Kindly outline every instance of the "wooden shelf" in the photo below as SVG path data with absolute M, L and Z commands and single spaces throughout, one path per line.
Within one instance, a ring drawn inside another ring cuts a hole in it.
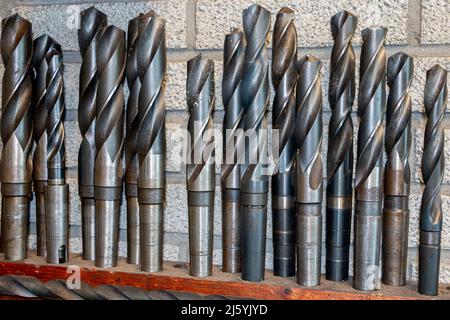
M 272 272 L 266 271 L 266 281 L 255 283 L 243 281 L 238 274 L 228 274 L 221 272 L 219 268 L 214 267 L 213 276 L 205 278 L 197 278 L 189 276 L 187 270 L 187 263 L 165 263 L 163 271 L 150 274 L 139 271 L 137 266 L 127 264 L 124 259 L 120 259 L 118 267 L 106 270 L 94 267 L 92 262 L 82 260 L 79 255 L 71 255 L 69 264 L 59 265 L 47 265 L 43 257 L 39 257 L 32 251 L 28 259 L 18 262 L 4 262 L 4 257 L 0 253 L 0 275 L 8 274 L 33 276 L 45 282 L 54 279 L 66 279 L 71 275 L 66 272 L 68 265 L 76 265 L 80 267 L 82 281 L 92 286 L 105 284 L 133 286 L 149 290 L 158 289 L 180 291 L 186 291 L 201 294 L 215 294 L 229 296 L 262 299 L 288 299 L 325 300 L 332 299 L 353 300 L 422 299 L 450 299 L 450 285 L 441 285 L 439 297 L 426 297 L 417 293 L 417 284 L 409 283 L 403 287 L 391 287 L 382 285 L 380 290 L 370 293 L 354 290 L 349 283 L 336 283 L 322 279 L 322 283 L 319 287 L 311 288 L 302 287 L 296 284 L 294 278 L 282 278 L 273 276 Z

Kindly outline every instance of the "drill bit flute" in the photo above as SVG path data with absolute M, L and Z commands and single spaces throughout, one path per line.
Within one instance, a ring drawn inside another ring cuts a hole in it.
M 114 26 L 108 26 L 103 33 L 98 46 L 97 55 L 97 66 L 98 86 L 96 106 L 96 114 L 95 143 L 97 151 L 95 162 L 95 203 L 96 215 L 95 219 L 96 235 L 95 266 L 105 268 L 110 268 L 117 265 L 118 236 L 119 226 L 119 215 L 122 192 L 122 160 L 124 113 L 124 101 L 123 82 L 125 67 L 125 32 Z
M 222 203 L 223 207 L 222 218 L 222 247 L 223 259 L 222 270 L 225 272 L 235 273 L 240 272 L 241 243 L 240 238 L 241 226 L 240 201 L 240 166 L 239 161 L 241 148 L 242 120 L 244 112 L 241 102 L 241 84 L 243 73 L 246 43 L 244 35 L 239 29 L 235 29 L 232 33 L 228 34 L 225 39 L 224 48 L 224 66 L 222 84 L 222 95 L 225 112 L 223 127 L 223 138 L 224 144 L 223 153 L 225 161 L 222 167 L 221 182 L 222 180 Z
M 48 179 L 45 187 L 46 211 L 46 225 L 47 259 L 47 263 L 65 263 L 68 259 L 68 222 L 69 200 L 69 188 L 65 180 L 65 160 L 64 129 L 63 120 L 65 108 L 64 99 L 63 64 L 62 52 L 57 48 L 48 53 L 46 58 L 48 63 L 47 74 L 47 90 L 45 98 L 45 103 L 48 109 L 47 130 L 47 157 Z
M 200 277 L 210 276 L 212 272 L 213 219 L 215 176 L 213 159 L 214 155 L 213 140 L 213 125 L 212 114 L 214 103 L 214 64 L 212 60 L 205 58 L 200 54 L 187 62 L 187 84 L 186 88 L 187 102 L 190 114 L 188 124 L 190 140 L 190 152 L 186 172 L 188 194 L 189 218 L 189 233 L 190 275 Z
M 95 210 L 94 187 L 94 171 L 96 150 L 95 143 L 96 105 L 98 83 L 97 72 L 97 62 L 96 60 L 97 50 L 101 35 L 107 24 L 107 19 L 106 15 L 99 11 L 95 7 L 91 7 L 81 12 L 80 28 L 78 31 L 78 39 L 82 61 L 80 73 L 78 119 L 80 131 L 83 138 L 79 149 L 78 166 L 78 172 L 79 194 L 81 199 L 82 233 L 83 259 L 88 260 L 95 260 Z
M 388 58 L 387 73 L 387 81 L 390 88 L 387 104 L 385 144 L 387 159 L 385 167 L 383 220 L 382 253 L 382 282 L 389 285 L 401 286 L 406 284 L 409 217 L 409 209 L 408 204 L 410 189 L 410 167 L 408 162 L 411 140 L 411 101 L 410 88 L 413 77 L 413 58 L 401 52 Z
M 162 270 L 163 250 L 163 224 L 165 189 L 165 174 L 164 170 L 165 156 L 165 112 L 164 95 L 165 91 L 164 80 L 166 68 L 165 25 L 165 21 L 154 12 L 150 12 L 139 17 L 139 38 L 137 46 L 137 63 L 141 85 L 139 96 L 138 118 L 139 124 L 137 143 L 137 150 L 139 162 L 138 189 L 140 224 L 141 260 L 141 267 L 142 271 L 154 272 Z
M 0 165 L 0 175 L 2 202 L 1 245 L 7 261 L 16 261 L 26 258 L 27 252 L 27 246 L 29 206 L 31 191 L 32 169 L 30 149 L 32 144 L 32 122 L 31 113 L 32 91 L 31 65 L 32 59 L 32 28 L 30 22 L 16 14 L 6 18 L 2 21 L 1 48 L 1 54 L 5 70 L 2 83 L 2 113 L 0 124 L 3 147 Z
M 270 12 L 259 5 L 253 5 L 244 10 L 243 17 L 244 33 L 247 40 L 244 67 L 244 76 L 242 80 L 241 94 L 242 104 L 244 109 L 243 128 L 248 139 L 244 142 L 244 160 L 241 165 L 240 199 L 241 203 L 241 263 L 242 279 L 250 281 L 260 281 L 264 280 L 265 260 L 268 186 L 269 181 L 264 162 L 267 152 L 267 132 L 268 124 L 267 113 L 269 101 L 269 90 L 268 57 L 266 41 L 270 26 Z
M 125 193 L 127 201 L 127 262 L 131 264 L 140 264 L 140 240 L 139 217 L 138 189 L 137 184 L 139 165 L 137 153 L 137 140 L 139 124 L 138 117 L 138 102 L 141 85 L 138 75 L 137 56 L 137 46 L 138 34 L 139 16 L 129 21 L 127 37 L 127 47 L 128 53 L 126 65 L 126 76 L 130 93 L 128 99 L 126 113 L 126 133 L 124 149 L 125 165 Z
M 295 92 L 297 77 L 295 66 L 297 59 L 297 35 L 294 23 L 294 11 L 288 8 L 283 8 L 277 13 L 273 36 L 272 63 L 272 79 L 275 90 L 275 94 L 273 106 L 273 113 L 274 129 L 279 131 L 279 147 L 280 153 L 277 173 L 272 176 L 272 209 L 274 258 L 273 265 L 274 275 L 286 277 L 294 276 L 295 272 L 295 206 L 294 202 L 295 194 L 294 176 L 296 149 L 294 135 L 296 103 Z
M 316 286 L 320 284 L 322 235 L 322 215 L 321 211 L 322 201 L 322 192 L 323 168 L 321 152 L 323 125 L 322 120 L 322 97 L 320 72 L 322 64 L 319 60 L 311 56 L 306 56 L 298 61 L 297 68 L 299 76 L 297 84 L 295 131 L 295 139 L 298 150 L 296 161 L 296 206 L 297 236 L 296 240 L 297 258 L 297 281 L 300 285 L 309 286 Z
M 326 279 L 336 281 L 344 281 L 348 279 L 352 205 L 353 141 L 353 124 L 351 116 L 351 111 L 355 95 L 355 54 L 351 43 L 357 24 L 357 17 L 346 11 L 342 11 L 331 17 L 331 29 L 334 40 L 334 44 L 331 55 L 329 90 L 329 104 L 332 111 L 332 115 L 329 124 L 329 131 L 327 161 L 327 176 L 328 180 L 326 192 L 327 196 L 326 201 Z
M 61 52 L 60 46 L 48 35 L 44 34 L 33 41 L 33 55 L 32 59 L 34 79 L 33 80 L 33 134 L 36 146 L 33 157 L 33 185 L 36 201 L 36 225 L 37 247 L 37 255 L 42 256 L 46 256 L 45 203 L 45 193 L 44 188 L 47 182 L 47 126 L 48 110 L 45 101 L 47 86 L 47 73 L 48 65 L 46 56 L 52 49 L 56 49 Z
M 355 180 L 356 198 L 354 248 L 354 274 L 353 285 L 355 289 L 368 291 L 378 289 L 381 231 L 381 218 L 383 194 L 382 186 L 383 176 L 383 143 L 384 131 L 383 116 L 386 105 L 386 52 L 384 46 L 386 28 L 372 27 L 362 31 L 363 44 L 361 54 L 360 83 L 358 105 L 358 113 L 361 119 L 358 134 L 356 173 Z
M 425 186 L 423 194 L 420 212 L 420 233 L 419 256 L 419 293 L 427 295 L 438 295 L 441 235 L 443 213 L 441 195 L 440 191 L 445 169 L 444 136 L 444 131 L 442 123 L 447 104 L 447 71 L 439 65 L 435 65 L 431 69 L 427 71 L 427 78 L 425 87 L 424 98 L 425 110 L 428 118 L 425 130 L 424 150 L 422 160 L 422 173 Z

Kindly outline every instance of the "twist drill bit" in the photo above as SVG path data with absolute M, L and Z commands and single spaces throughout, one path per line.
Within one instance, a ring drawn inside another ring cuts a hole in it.
M 279 156 L 278 171 L 272 178 L 272 209 L 274 258 L 273 265 L 274 275 L 286 277 L 295 276 L 295 206 L 294 202 L 295 194 L 294 174 L 296 150 L 294 132 L 296 103 L 295 92 L 297 77 L 295 66 L 297 59 L 297 35 L 294 23 L 294 11 L 288 8 L 283 8 L 277 13 L 273 36 L 272 63 L 272 80 L 275 90 L 275 95 L 273 105 L 273 126 L 275 130 L 279 130 Z
M 329 125 L 329 131 L 327 161 L 327 176 L 328 180 L 326 192 L 327 196 L 326 201 L 326 279 L 336 281 L 344 281 L 348 279 L 352 205 L 353 143 L 353 124 L 351 116 L 351 111 L 355 95 L 355 54 L 351 43 L 357 24 L 357 18 L 352 14 L 346 11 L 342 11 L 331 17 L 331 29 L 334 40 L 334 45 L 331 53 L 329 91 L 329 103 L 332 113 Z
M 383 194 L 382 188 L 383 174 L 383 143 L 384 131 L 383 116 L 386 105 L 386 55 L 384 44 L 386 29 L 379 27 L 372 27 L 362 31 L 363 44 L 361 53 L 360 82 L 358 105 L 358 111 L 360 122 L 358 134 L 357 157 L 355 180 L 356 197 L 354 249 L 354 274 L 353 285 L 355 289 L 364 290 L 376 290 L 378 286 L 379 263 L 380 257 L 381 223 L 381 218 Z
M 213 161 L 214 153 L 212 132 L 213 128 L 212 114 L 214 103 L 214 64 L 212 60 L 205 58 L 200 54 L 188 61 L 187 66 L 187 83 L 186 90 L 189 113 L 188 128 L 190 136 L 190 152 L 187 167 L 187 181 L 189 216 L 189 232 L 190 276 L 203 277 L 212 275 L 213 221 L 215 174 Z
M 259 5 L 253 5 L 243 11 L 243 20 L 244 32 L 247 42 L 244 65 L 244 76 L 242 80 L 241 95 L 241 102 L 244 109 L 243 126 L 245 133 L 249 138 L 245 140 L 244 151 L 245 158 L 241 166 L 240 200 L 241 204 L 241 261 L 242 279 L 250 281 L 260 281 L 264 280 L 265 259 L 268 187 L 269 181 L 268 176 L 265 172 L 264 158 L 267 153 L 267 132 L 268 124 L 267 113 L 269 101 L 269 81 L 268 56 L 266 41 L 270 26 L 270 12 Z
M 81 199 L 82 231 L 83 258 L 87 260 L 95 260 L 95 211 L 94 188 L 94 171 L 96 150 L 95 143 L 96 105 L 98 83 L 97 72 L 97 62 L 96 60 L 97 50 L 101 35 L 107 24 L 107 18 L 105 14 L 99 11 L 95 7 L 91 7 L 81 12 L 80 23 L 81 28 L 78 31 L 78 39 L 82 61 L 80 73 L 79 88 L 79 96 L 78 119 L 82 140 L 79 151 L 78 164 L 78 172 L 79 194 Z
M 413 58 L 401 52 L 388 58 L 387 73 L 387 81 L 390 88 L 387 104 L 385 146 L 387 157 L 387 161 L 385 166 L 383 224 L 382 243 L 382 282 L 389 285 L 401 286 L 406 284 L 409 217 L 409 209 L 408 204 L 410 189 L 410 168 L 408 160 L 411 141 L 411 101 L 410 88 L 413 77 Z
M 0 176 L 2 199 L 1 233 L 2 247 L 6 260 L 14 261 L 24 259 L 27 254 L 27 246 L 29 207 L 31 192 L 32 170 L 31 152 L 32 138 L 32 119 L 31 114 L 32 90 L 31 66 L 32 60 L 32 28 L 31 23 L 20 16 L 16 14 L 6 18 L 2 21 L 1 48 L 1 54 L 5 70 L 2 83 L 2 115 L 0 123 L 3 146 L 2 155 L 0 163 Z
M 47 174 L 48 180 L 45 186 L 46 212 L 46 220 L 47 263 L 65 263 L 68 259 L 68 222 L 69 200 L 69 188 L 65 180 L 65 159 L 64 130 L 63 119 L 65 110 L 64 97 L 63 64 L 63 58 L 60 48 L 56 48 L 47 54 L 46 58 L 48 63 L 47 74 L 47 89 L 45 97 L 45 104 L 48 110 L 47 129 Z
M 315 286 L 320 285 L 322 233 L 322 215 L 321 211 L 322 199 L 323 166 L 321 152 L 323 126 L 322 115 L 322 97 L 320 72 L 322 64 L 319 60 L 311 56 L 305 56 L 297 62 L 297 70 L 299 75 L 296 94 L 295 142 L 298 149 L 296 160 L 296 211 L 297 233 L 296 247 L 297 251 L 297 281 L 300 285 L 309 286 Z
M 420 213 L 420 233 L 419 256 L 419 293 L 427 295 L 438 295 L 441 235 L 443 211 L 440 191 L 445 169 L 444 138 L 444 131 L 442 123 L 447 103 L 447 71 L 439 65 L 435 65 L 431 69 L 427 71 L 427 76 L 424 95 L 424 100 L 425 110 L 428 118 L 425 130 L 424 148 L 422 160 L 422 174 L 425 186 L 422 198 Z
M 246 42 L 243 34 L 239 29 L 235 29 L 232 33 L 228 34 L 225 39 L 224 48 L 224 64 L 222 84 L 222 95 L 225 112 L 223 127 L 223 141 L 225 141 L 223 151 L 225 161 L 222 167 L 222 203 L 223 207 L 222 218 L 222 248 L 223 258 L 222 271 L 227 272 L 236 273 L 240 272 L 241 243 L 240 238 L 241 226 L 240 201 L 240 166 L 239 162 L 241 141 L 242 121 L 244 112 L 241 102 L 241 83 L 243 75 Z
M 127 261 L 131 264 L 140 264 L 140 241 L 139 218 L 138 190 L 137 183 L 139 167 L 137 152 L 137 141 L 139 125 L 138 116 L 138 104 L 141 85 L 140 83 L 137 62 L 137 43 L 138 37 L 139 17 L 130 20 L 128 25 L 127 44 L 128 55 L 126 65 L 126 76 L 130 93 L 127 101 L 126 118 L 126 133 L 124 150 L 125 162 L 125 193 L 127 200 Z
M 137 62 L 141 87 L 139 94 L 139 131 L 137 139 L 137 150 L 139 162 L 138 191 L 140 220 L 141 266 L 142 271 L 154 272 L 162 270 L 163 250 L 163 225 L 165 190 L 165 173 L 164 169 L 165 155 L 165 110 L 164 95 L 165 91 L 164 80 L 166 68 L 165 20 L 152 11 L 139 17 L 139 38 L 137 52 Z
M 124 112 L 124 101 L 123 82 L 125 67 L 125 32 L 112 25 L 105 29 L 98 44 L 97 57 L 98 86 L 96 106 L 96 113 L 95 144 L 97 151 L 95 162 L 95 206 L 96 212 L 95 223 L 96 245 L 95 256 L 95 266 L 106 268 L 117 266 L 117 261 L 119 218 L 122 190 L 122 163 Z
M 46 34 L 34 39 L 33 46 L 33 54 L 32 58 L 33 72 L 33 134 L 36 147 L 33 156 L 33 184 L 36 201 L 36 218 L 37 254 L 40 256 L 46 256 L 45 203 L 45 194 L 44 187 L 47 181 L 47 123 L 48 113 L 45 101 L 47 86 L 46 81 L 48 65 L 46 56 L 51 50 L 56 49 L 61 51 L 59 44 Z

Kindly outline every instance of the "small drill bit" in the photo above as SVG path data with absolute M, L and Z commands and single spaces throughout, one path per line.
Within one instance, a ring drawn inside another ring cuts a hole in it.
M 352 14 L 346 11 L 341 11 L 331 18 L 331 29 L 334 40 L 330 64 L 329 99 L 329 104 L 332 111 L 329 127 L 327 162 L 327 176 L 328 180 L 326 192 L 327 196 L 326 201 L 326 279 L 334 281 L 344 281 L 348 279 L 349 265 L 349 254 L 351 227 L 352 201 L 353 147 L 353 124 L 351 116 L 351 112 L 355 94 L 355 54 L 351 43 L 357 24 L 357 18 Z
M 264 162 L 264 158 L 267 154 L 267 135 L 268 123 L 267 114 L 269 102 L 269 62 L 266 42 L 270 26 L 270 12 L 259 5 L 253 5 L 243 11 L 243 20 L 244 32 L 247 42 L 241 91 L 241 102 L 244 109 L 243 128 L 249 139 L 245 139 L 244 152 L 245 157 L 241 167 L 240 199 L 241 203 L 241 261 L 242 279 L 250 281 L 260 281 L 264 280 L 265 262 L 267 214 L 268 187 L 269 181 Z
M 296 103 L 295 93 L 297 77 L 295 66 L 297 59 L 297 35 L 294 23 L 294 11 L 288 8 L 283 8 L 277 13 L 273 36 L 272 63 L 272 80 L 275 90 L 275 95 L 273 105 L 273 126 L 275 130 L 279 130 L 279 153 L 278 171 L 272 178 L 273 249 L 273 270 L 275 276 L 290 277 L 295 275 L 295 183 L 294 185 L 296 147 L 294 134 Z
M 125 32 L 112 25 L 105 29 L 99 42 L 96 56 L 97 60 L 98 92 L 97 90 L 96 113 L 95 144 L 97 151 L 95 162 L 95 203 L 96 215 L 95 220 L 96 248 L 95 253 L 96 257 L 95 262 L 96 267 L 110 268 L 117 265 L 118 238 L 119 226 L 119 216 L 122 193 L 122 163 L 124 112 L 124 100 L 123 83 L 125 68 Z
M 360 123 L 358 132 L 357 159 L 355 179 L 356 198 L 354 248 L 354 274 L 353 285 L 355 289 L 369 291 L 378 289 L 381 232 L 381 220 L 383 193 L 382 187 L 383 175 L 383 148 L 384 128 L 383 117 L 386 105 L 386 54 L 384 43 L 387 29 L 380 27 L 372 27 L 362 31 L 363 46 L 361 51 L 360 82 L 358 105 L 358 112 L 360 119 Z
M 138 107 L 139 95 L 141 86 L 139 77 L 137 61 L 137 49 L 139 22 L 139 16 L 129 21 L 127 37 L 127 47 L 128 53 L 126 65 L 126 76 L 130 93 L 128 98 L 126 112 L 126 133 L 124 149 L 125 165 L 125 193 L 127 200 L 127 262 L 131 264 L 140 264 L 140 240 L 139 217 L 138 191 L 137 182 L 139 169 L 139 165 L 137 153 L 137 141 L 139 125 L 138 116 Z
M 45 104 L 48 110 L 47 125 L 47 167 L 48 171 L 47 175 L 48 179 L 45 187 L 46 211 L 46 220 L 47 263 L 65 263 L 68 259 L 68 234 L 69 188 L 65 180 L 65 161 L 64 128 L 63 119 L 65 110 L 64 97 L 63 64 L 63 58 L 60 48 L 56 48 L 48 53 L 46 57 L 48 66 L 47 71 L 47 89 L 45 97 Z
M 239 151 L 242 129 L 242 120 L 244 112 L 241 101 L 241 83 L 243 75 L 246 42 L 242 31 L 236 29 L 225 37 L 222 88 L 222 95 L 225 112 L 223 127 L 223 141 L 225 141 L 223 151 L 225 161 L 222 167 L 221 179 L 222 183 L 222 249 L 223 259 L 222 268 L 223 272 L 238 273 L 241 269 L 241 247 L 240 234 L 241 230 L 240 197 L 240 176 Z
M 188 122 L 188 128 L 190 136 L 190 151 L 186 174 L 188 195 L 189 217 L 189 247 L 190 275 L 198 277 L 205 277 L 212 275 L 213 224 L 215 173 L 214 163 L 212 161 L 214 154 L 212 129 L 213 125 L 212 114 L 214 103 L 214 64 L 212 60 L 205 58 L 200 54 L 188 61 L 187 66 L 187 84 L 186 88 L 187 102 L 190 114 Z
M 31 111 L 32 91 L 31 65 L 32 61 L 32 28 L 31 23 L 20 16 L 16 14 L 6 18 L 2 21 L 1 48 L 1 54 L 4 66 L 4 72 L 2 84 L 2 113 L 0 124 L 3 147 L 0 165 L 0 176 L 2 200 L 1 235 L 2 250 L 5 254 L 5 259 L 9 261 L 16 261 L 26 258 L 27 252 L 27 243 L 32 174 L 32 159 L 31 150 L 33 135 Z
M 150 12 L 139 17 L 139 36 L 137 52 L 137 61 L 141 86 L 139 97 L 138 115 L 139 119 L 139 131 L 137 139 L 137 150 L 139 162 L 138 190 L 140 223 L 141 259 L 141 267 L 142 271 L 154 272 L 162 270 L 163 252 L 163 225 L 165 190 L 165 108 L 164 97 L 165 89 L 164 80 L 166 69 L 165 21 L 152 10 Z
M 37 247 L 37 256 L 46 256 L 45 203 L 45 194 L 44 187 L 47 182 L 47 123 L 48 113 L 45 101 L 47 86 L 46 80 L 48 65 L 46 56 L 51 50 L 56 49 L 61 51 L 59 44 L 46 34 L 34 39 L 32 60 L 33 70 L 33 134 L 36 147 L 33 156 L 33 185 L 36 201 L 36 225 Z
M 101 35 L 107 24 L 107 18 L 105 14 L 99 11 L 95 7 L 91 7 L 81 12 L 80 23 L 80 28 L 78 31 L 78 39 L 82 61 L 80 73 L 79 88 L 79 96 L 78 119 L 82 140 L 79 151 L 78 164 L 78 172 L 79 194 L 81 199 L 82 233 L 83 259 L 88 260 L 95 260 L 95 211 L 94 188 L 94 171 L 96 150 L 95 143 L 96 105 L 98 83 L 97 72 L 97 62 L 96 60 L 97 50 Z
M 409 218 L 410 169 L 408 160 L 410 151 L 411 137 L 411 101 L 410 88 L 413 77 L 413 58 L 401 52 L 388 58 L 387 73 L 387 81 L 390 89 L 387 103 L 385 145 L 387 160 L 385 165 L 383 222 L 382 247 L 382 282 L 389 285 L 401 286 L 406 284 Z
M 297 86 L 295 129 L 295 140 L 298 150 L 296 161 L 296 206 L 297 238 L 296 242 L 297 256 L 297 283 L 306 286 L 316 286 L 320 284 L 322 235 L 322 194 L 323 166 L 321 152 L 323 125 L 322 114 L 322 97 L 320 72 L 322 64 L 317 58 L 310 56 L 305 56 L 297 62 L 298 79 Z
M 419 293 L 427 295 L 438 295 L 441 235 L 443 213 L 441 195 L 440 191 L 445 169 L 444 136 L 443 119 L 447 104 L 448 89 L 447 88 L 447 71 L 439 65 L 435 65 L 431 69 L 427 71 L 427 76 L 424 94 L 424 100 L 425 110 L 428 118 L 425 130 L 424 147 L 422 162 L 422 174 L 425 187 L 423 194 L 420 212 L 420 233 L 419 256 Z

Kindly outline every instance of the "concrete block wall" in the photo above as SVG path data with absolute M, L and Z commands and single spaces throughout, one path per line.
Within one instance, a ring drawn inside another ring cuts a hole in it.
M 0 0 L 0 15 L 3 19 L 8 14 L 17 12 L 33 22 L 33 32 L 35 37 L 45 32 L 61 43 L 64 49 L 66 98 L 66 131 L 67 175 L 70 186 L 70 216 L 71 252 L 81 252 L 80 206 L 77 187 L 77 153 L 81 139 L 77 122 L 78 94 L 78 78 L 81 59 L 79 54 L 77 41 L 78 13 L 93 4 L 108 15 L 109 22 L 126 30 L 128 20 L 142 12 L 154 9 L 166 19 L 168 56 L 166 99 L 166 123 L 167 155 L 166 168 L 168 187 L 165 220 L 165 259 L 173 261 L 187 261 L 188 255 L 187 198 L 184 167 L 182 159 L 182 128 L 186 128 L 188 115 L 185 101 L 186 61 L 200 52 L 215 60 L 216 102 L 214 120 L 218 129 L 223 115 L 223 107 L 221 99 L 222 51 L 224 37 L 233 27 L 241 25 L 242 10 L 256 1 L 244 0 L 153 0 L 148 1 L 128 0 L 18 0 L 14 1 Z M 410 250 L 408 266 L 408 278 L 417 279 L 418 217 L 423 186 L 420 168 L 426 119 L 423 106 L 423 92 L 426 70 L 436 63 L 440 63 L 450 71 L 450 2 L 446 0 L 308 0 L 289 1 L 261 0 L 257 2 L 270 10 L 274 22 L 276 12 L 283 6 L 289 6 L 297 11 L 296 20 L 299 44 L 299 55 L 312 54 L 323 60 L 322 76 L 324 109 L 324 137 L 323 154 L 325 159 L 327 147 L 327 126 L 330 116 L 327 96 L 328 80 L 328 67 L 332 41 L 329 22 L 332 15 L 343 9 L 353 12 L 359 18 L 357 31 L 354 41 L 356 53 L 359 58 L 361 42 L 360 31 L 369 25 L 382 25 L 388 27 L 387 40 L 387 51 L 390 56 L 401 49 L 415 58 L 415 77 L 413 83 L 413 137 L 411 157 L 413 183 L 410 200 L 411 218 L 409 244 Z M 441 281 L 450 284 L 450 162 L 448 160 L 443 188 L 444 225 L 442 249 Z M 216 187 L 214 235 L 214 264 L 221 264 L 221 215 L 220 188 Z M 122 209 L 120 243 L 120 255 L 126 256 L 126 213 Z M 272 268 L 271 215 L 269 209 L 266 267 Z M 446 113 L 444 121 L 446 132 L 446 156 L 450 160 L 450 119 Z M 35 217 L 31 216 L 30 248 L 35 248 Z M 358 121 L 355 102 L 353 116 L 357 131 Z M 4 68 L 0 64 L 0 75 Z

